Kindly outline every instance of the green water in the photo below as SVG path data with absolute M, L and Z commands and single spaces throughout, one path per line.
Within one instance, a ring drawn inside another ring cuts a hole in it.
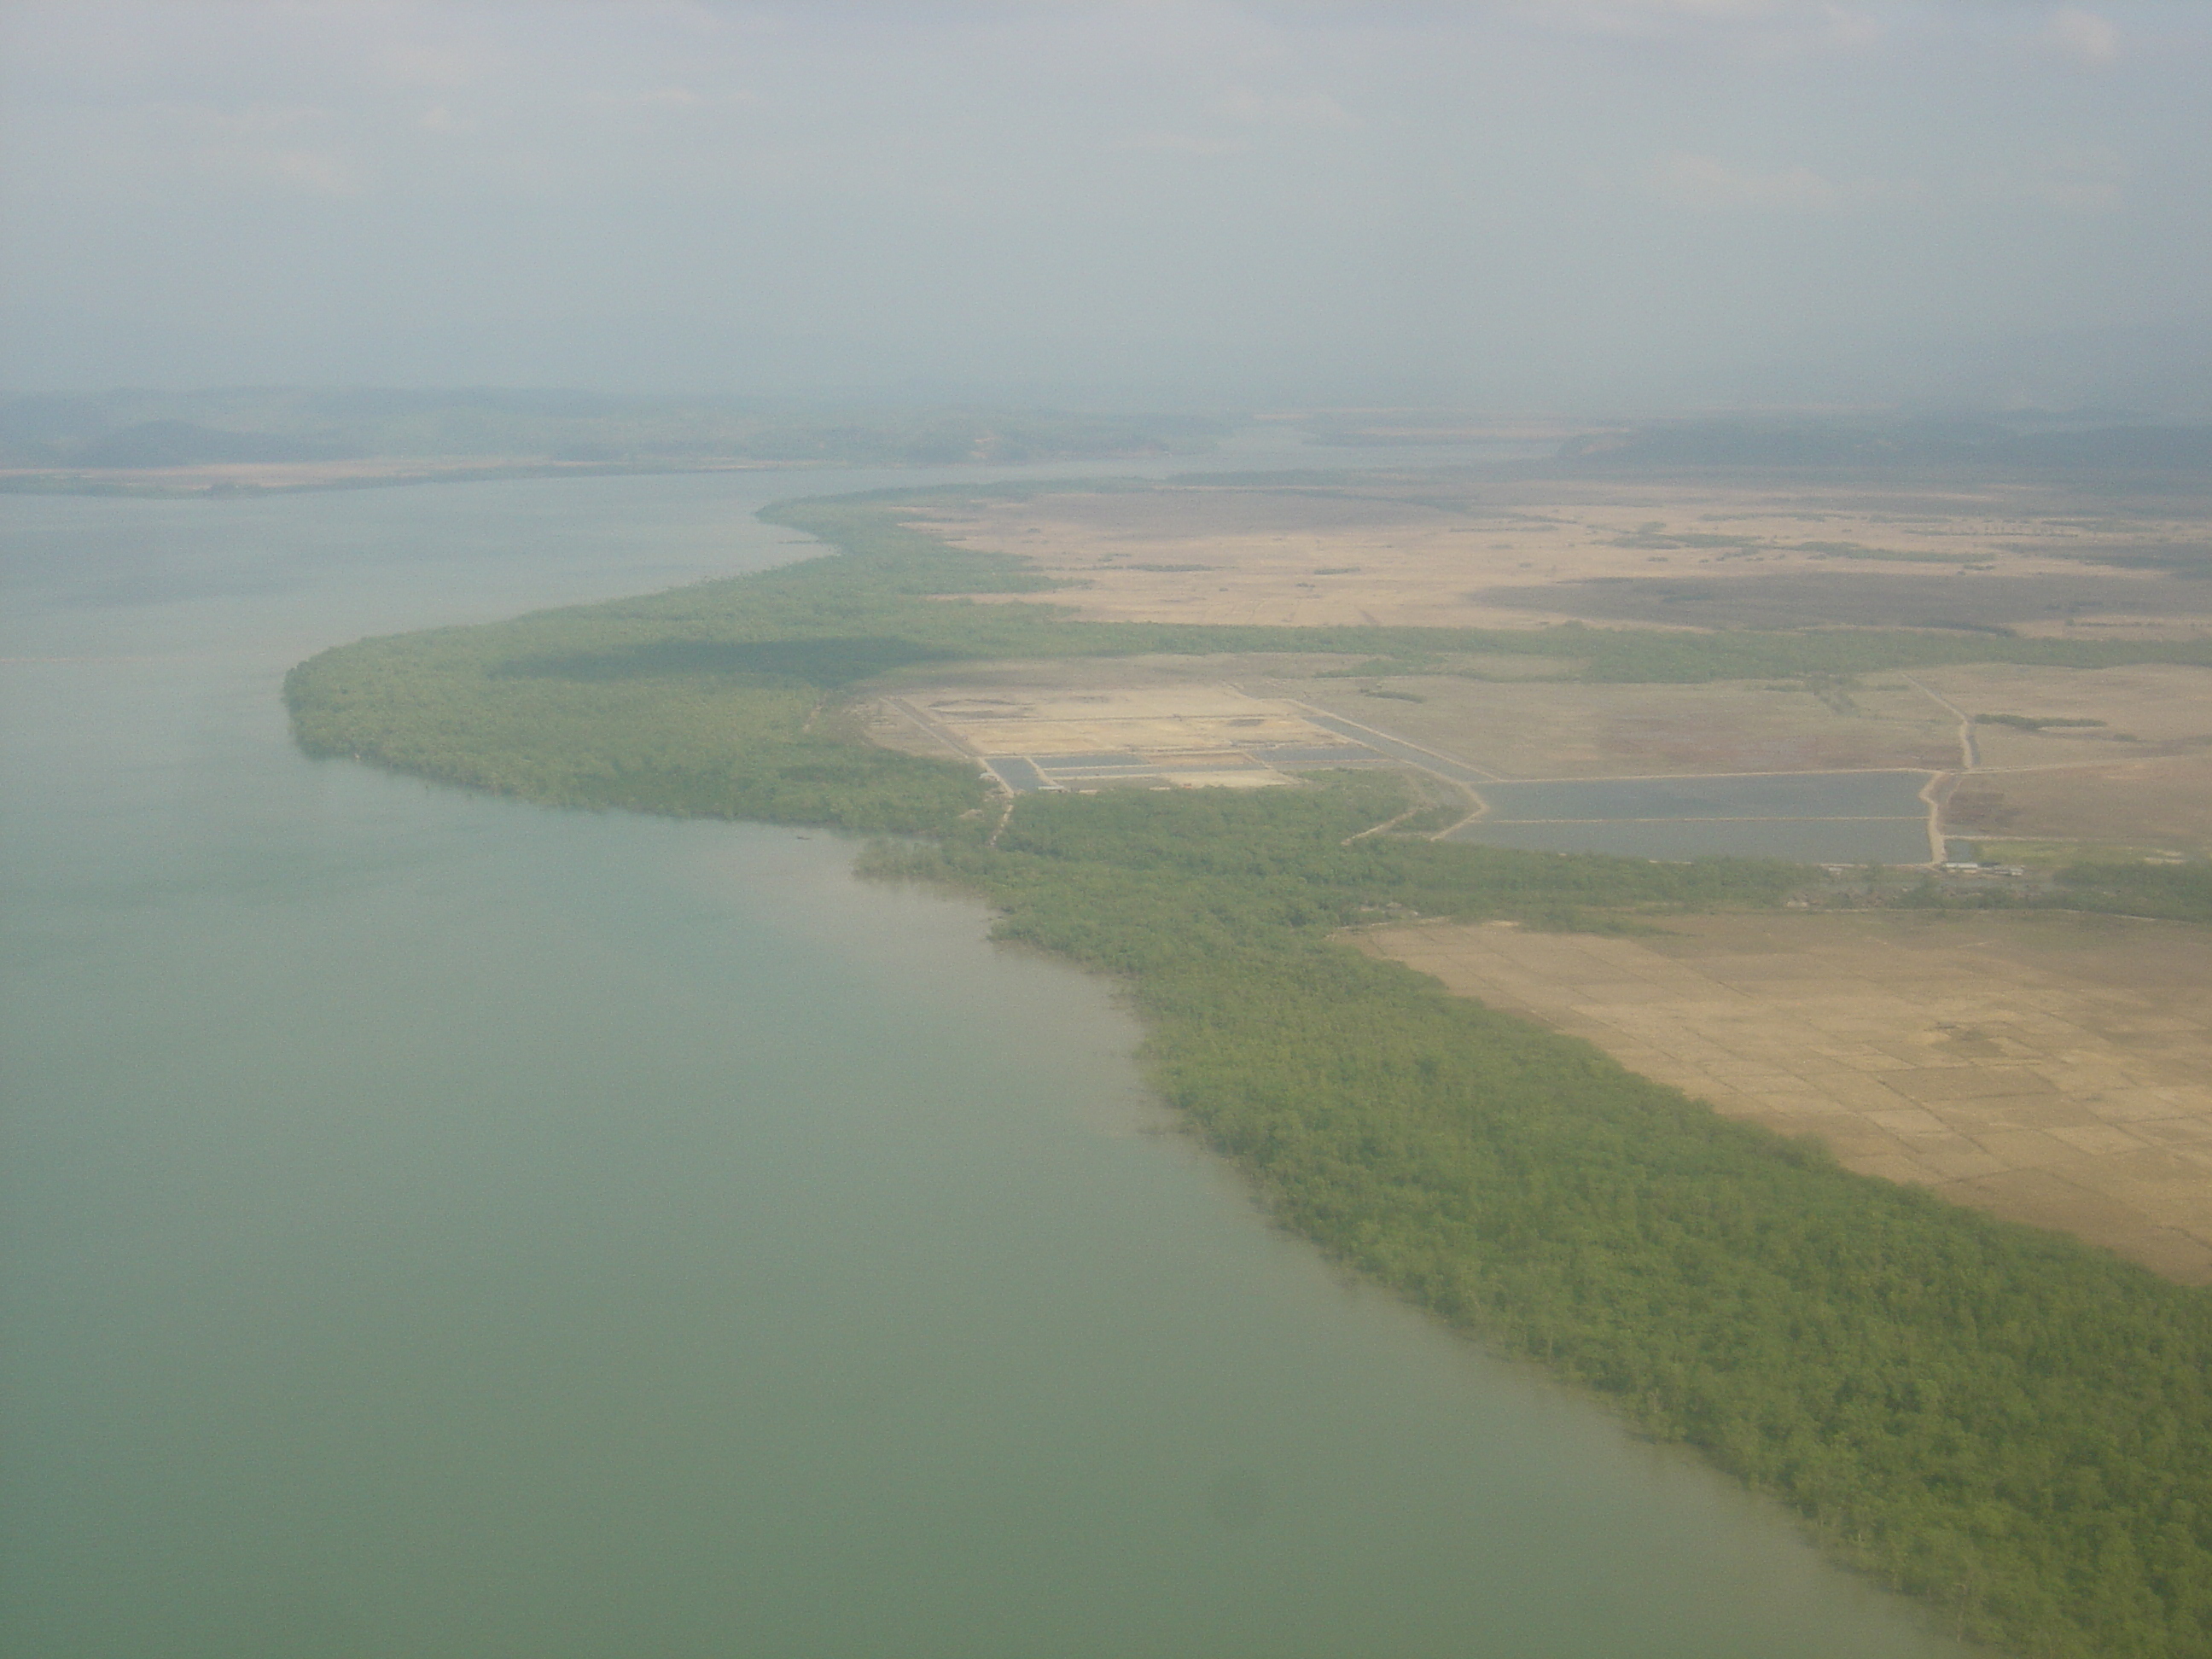
M 1526 1374 L 1492 1364 L 1270 1232 L 1222 1170 L 1159 1128 L 1128 1058 L 1138 1035 L 1100 983 L 988 942 L 974 907 L 852 880 L 848 847 L 785 830 L 541 811 L 298 757 L 287 744 L 275 690 L 290 661 L 356 634 L 638 590 L 793 555 L 749 510 L 773 495 L 880 481 L 817 474 L 453 487 L 223 503 L 0 499 L 9 547 L 5 641 L 5 1349 L 0 1349 L 0 1651 L 24 1659 L 682 1659 L 736 1656 L 1890 1659 L 1948 1653 L 1896 1603 L 1817 1562 L 1778 1513 Z

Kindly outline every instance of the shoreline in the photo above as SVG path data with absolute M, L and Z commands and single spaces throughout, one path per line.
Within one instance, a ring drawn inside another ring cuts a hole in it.
M 732 460 L 695 465 L 642 465 L 620 463 L 472 459 L 448 465 L 394 463 L 389 470 L 358 463 L 239 464 L 154 469 L 81 470 L 50 469 L 0 470 L 0 494 L 173 499 L 249 499 L 267 495 L 434 484 L 540 479 L 659 476 L 826 467 L 838 463 L 822 461 Z
M 1952 1602 L 1960 1629 L 2058 1654 L 2164 1654 L 2195 1639 L 2200 1609 L 2154 1588 L 2212 1583 L 2212 1534 L 2169 1520 L 2181 1504 L 2212 1516 L 2212 1303 L 2102 1251 L 1843 1170 L 1816 1148 L 1735 1123 L 1601 1053 L 1335 943 L 1334 931 L 1387 910 L 1556 927 L 1778 902 L 1795 867 L 1750 860 L 1698 866 L 1523 852 L 1362 833 L 1407 806 L 1396 779 L 1356 773 L 1308 789 L 1031 795 L 999 814 L 969 768 L 863 747 L 840 724 L 848 690 L 920 662 L 1275 648 L 1288 631 L 1081 622 L 1048 608 L 961 603 L 1036 583 L 1026 561 L 920 536 L 881 498 L 770 507 L 762 517 L 817 534 L 842 553 L 666 594 L 340 647 L 294 670 L 286 693 L 304 747 L 531 800 L 929 837 L 871 854 L 865 867 L 980 895 L 1001 914 L 997 932 L 1117 978 L 1149 1029 L 1149 1079 L 1196 1135 L 1245 1173 L 1278 1224 L 1458 1330 L 1610 1401 L 1624 1420 L 1790 1504 L 1832 1553 L 1930 1605 Z M 2091 1526 L 2127 1532 L 2142 1572 L 2082 1583 Z M 2109 1500 L 2091 1516 L 2069 1502 L 2064 1471 L 2094 1467 Z M 2114 1419 L 2173 1425 L 2157 1447 L 2109 1440 Z M 1370 649 L 1352 629 L 1319 649 Z

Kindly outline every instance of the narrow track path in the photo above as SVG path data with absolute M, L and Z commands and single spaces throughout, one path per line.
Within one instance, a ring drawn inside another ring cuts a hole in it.
M 1908 674 L 1900 674 L 1899 678 L 1957 718 L 1960 723 L 1957 734 L 1962 757 L 1961 771 L 1971 773 L 1979 769 L 1980 760 L 1978 744 L 1973 734 L 1975 718 Z
M 1974 717 L 1907 673 L 1899 678 L 1958 719 L 1957 738 L 1960 748 L 1961 765 L 1958 771 L 1934 774 L 1920 794 L 1929 809 L 1928 829 L 1931 866 L 1946 862 L 1948 849 L 1944 819 L 1948 801 L 1961 778 L 1979 770 L 1980 757 L 1974 732 Z

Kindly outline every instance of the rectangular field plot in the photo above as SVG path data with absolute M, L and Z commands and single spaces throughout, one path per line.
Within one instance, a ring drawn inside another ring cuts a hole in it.
M 892 699 L 894 705 L 947 745 L 979 760 L 1017 793 L 1114 786 L 1256 787 L 1287 782 L 1290 769 L 1377 762 L 1382 758 L 1363 745 L 1345 743 L 1286 703 L 1253 697 L 1231 687 L 1200 684 L 1073 691 L 1056 688 L 1026 696 L 1020 688 L 945 688 Z
M 1671 860 L 1727 854 L 1790 858 L 1808 862 L 1919 864 L 1931 860 L 1928 807 L 1919 797 L 1929 775 L 1905 771 L 1484 783 L 1479 788 L 1487 812 L 1455 832 L 1452 839 L 1549 851 L 1578 851 Z
M 1627 1066 L 1701 1097 L 1723 1114 L 1822 1139 L 1850 1169 L 1933 1188 L 1962 1203 L 2087 1238 L 2184 1282 L 2212 1283 L 2212 1034 L 2202 1004 L 2212 943 L 2171 925 L 2109 917 L 1887 915 L 1678 916 L 1650 939 L 1533 933 L 1509 926 L 1417 925 L 1382 927 L 1357 936 L 1364 947 L 1435 975 L 1449 988 L 1593 1041 Z

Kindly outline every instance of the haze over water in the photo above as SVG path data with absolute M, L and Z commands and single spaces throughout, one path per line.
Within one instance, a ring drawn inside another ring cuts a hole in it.
M 887 481 L 817 472 L 491 484 L 214 502 L 0 497 L 13 554 L 5 628 L 8 1158 L 0 1650 L 77 1659 L 483 1659 L 483 1656 L 1381 1656 L 1913 1659 L 1948 1652 L 1895 1602 L 1817 1563 L 1780 1514 L 1526 1374 L 1494 1364 L 1267 1229 L 1229 1176 L 1159 1126 L 1129 1058 L 1139 1034 L 1100 981 L 988 943 L 975 906 L 852 879 L 848 843 L 763 827 L 545 811 L 301 757 L 286 738 L 277 682 L 300 656 L 359 635 L 653 588 L 793 556 L 792 532 L 750 520 L 760 501 Z

